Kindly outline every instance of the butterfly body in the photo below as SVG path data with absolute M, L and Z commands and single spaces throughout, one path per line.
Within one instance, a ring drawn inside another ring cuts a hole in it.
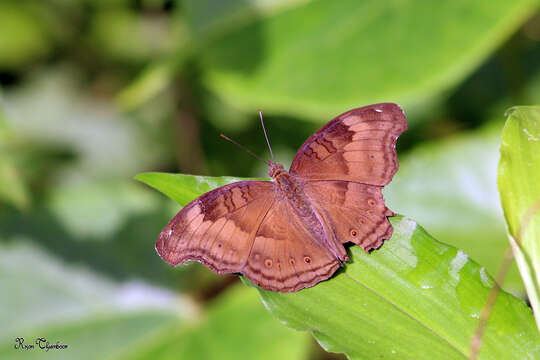
M 404 114 L 397 104 L 381 103 L 351 110 L 336 117 L 315 133 L 301 146 L 288 172 L 281 164 L 269 162 L 269 174 L 273 181 L 240 181 L 213 190 L 192 201 L 181 210 L 162 231 L 156 243 L 156 248 L 160 256 L 172 266 L 191 260 L 200 262 L 218 274 L 229 273 L 241 273 L 254 283 L 268 290 L 286 292 L 297 291 L 327 279 L 349 259 L 343 244 L 349 242 L 359 245 L 366 251 L 380 247 L 385 239 L 390 239 L 392 227 L 387 217 L 395 214 L 384 205 L 382 189 L 391 179 L 398 167 L 395 146 L 396 139 L 407 127 Z
M 289 201 L 291 207 L 304 224 L 307 229 L 309 229 L 313 236 L 322 246 L 326 246 L 341 263 L 349 260 L 346 252 L 339 241 L 328 227 L 328 221 L 325 221 L 324 214 L 314 208 L 311 199 L 304 193 L 303 189 L 305 185 L 300 177 L 293 175 L 286 171 L 282 165 L 274 162 L 269 162 L 269 174 L 274 180 L 276 184 L 276 191 L 280 193 L 277 197 L 283 201 Z

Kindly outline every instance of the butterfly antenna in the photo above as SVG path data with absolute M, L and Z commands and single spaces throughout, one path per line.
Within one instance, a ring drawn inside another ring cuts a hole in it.
M 259 110 L 260 120 L 261 118 L 261 123 L 266 140 L 271 156 L 272 160 L 274 160 L 274 154 L 273 154 L 267 134 L 267 132 L 266 132 L 263 119 L 262 112 L 263 111 Z
M 247 152 L 254 157 L 259 160 L 267 164 L 268 165 L 270 165 L 269 161 L 263 159 L 254 153 L 244 146 L 231 139 L 223 134 L 220 134 L 221 137 L 229 141 L 237 146 Z

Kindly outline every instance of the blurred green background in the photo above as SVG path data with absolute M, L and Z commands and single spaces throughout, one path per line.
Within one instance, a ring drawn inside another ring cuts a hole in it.
M 507 107 L 540 103 L 540 18 L 537 0 L 358 1 L 258 0 L 94 0 L 0 1 L 0 324 L 0 357 L 88 359 L 148 358 L 159 359 L 334 359 L 342 356 L 324 353 L 308 334 L 291 331 L 267 313 L 255 290 L 244 286 L 233 276 L 219 277 L 197 264 L 172 269 L 155 254 L 155 237 L 180 207 L 132 177 L 146 170 L 219 176 L 266 176 L 266 166 L 218 137 L 223 132 L 264 157 L 269 157 L 256 112 L 261 108 L 277 160 L 288 165 L 304 140 L 329 119 L 354 107 L 385 101 L 400 103 L 408 117 L 409 129 L 398 141 L 400 169 L 384 193 L 390 208 L 414 219 L 439 240 L 459 247 L 495 275 L 507 243 L 496 183 L 499 137 Z M 17 336 L 32 344 L 36 336 L 69 345 L 67 350 L 14 350 Z M 502 286 L 517 296 L 524 296 L 523 286 L 514 267 Z

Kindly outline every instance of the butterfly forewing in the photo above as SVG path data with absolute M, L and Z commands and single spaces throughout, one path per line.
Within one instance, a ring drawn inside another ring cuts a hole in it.
M 391 103 L 381 103 L 351 110 L 335 118 L 309 138 L 302 146 L 297 153 L 290 168 L 290 173 L 308 180 L 340 180 L 351 181 L 380 186 L 386 185 L 391 179 L 398 167 L 395 145 L 396 139 L 407 127 L 404 113 L 398 105 Z
M 335 118 L 309 138 L 298 151 L 291 166 L 290 173 L 302 179 L 305 193 L 321 215 L 327 219 L 337 238 L 341 243 L 352 242 L 359 245 L 366 251 L 380 246 L 384 240 L 392 235 L 392 227 L 386 216 L 395 215 L 385 206 L 381 188 L 390 182 L 398 167 L 398 163 L 395 148 L 396 139 L 407 127 L 405 116 L 399 105 L 391 103 L 381 103 L 351 110 Z
M 238 272 L 243 274 L 253 282 L 268 290 L 288 292 L 311 286 L 330 277 L 341 264 L 326 248 L 318 245 L 313 233 L 305 226 L 288 201 L 282 197 L 278 199 L 274 196 L 274 183 L 260 181 L 245 181 L 228 185 L 214 190 L 193 201 L 185 207 L 169 222 L 160 235 L 156 244 L 157 251 L 164 260 L 174 266 L 189 260 L 201 262 L 218 274 Z
M 186 205 L 169 223 L 162 231 L 156 243 L 156 248 L 160 256 L 172 266 L 190 260 L 199 261 L 217 273 L 226 273 L 239 272 L 245 264 L 249 255 L 257 229 L 263 218 L 273 202 L 273 192 L 274 184 L 266 181 L 242 181 L 215 189 Z

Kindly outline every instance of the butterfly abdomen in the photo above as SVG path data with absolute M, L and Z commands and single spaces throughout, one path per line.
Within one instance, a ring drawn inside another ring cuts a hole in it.
M 313 209 L 310 203 L 297 180 L 285 171 L 278 173 L 275 180 L 278 185 L 280 192 L 291 204 L 294 210 L 313 233 L 319 238 L 324 235 L 324 230 Z

